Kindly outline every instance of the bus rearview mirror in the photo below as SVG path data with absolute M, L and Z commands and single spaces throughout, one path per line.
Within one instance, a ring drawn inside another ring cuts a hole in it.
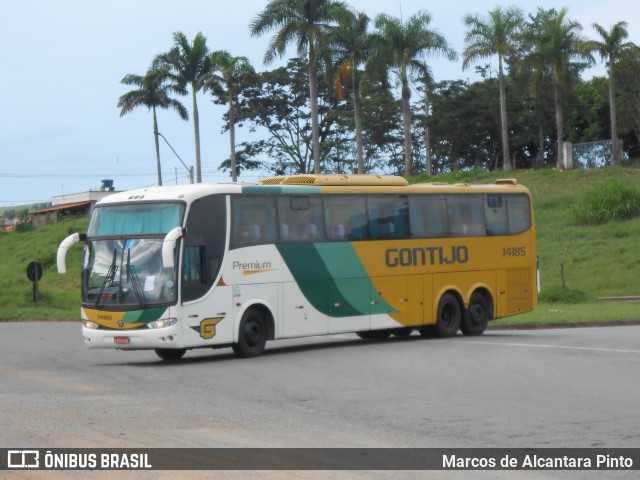
M 162 247 L 162 256 L 163 268 L 174 268 L 174 249 L 177 239 L 183 235 L 183 229 L 180 227 L 176 227 L 168 232 L 164 239 Z

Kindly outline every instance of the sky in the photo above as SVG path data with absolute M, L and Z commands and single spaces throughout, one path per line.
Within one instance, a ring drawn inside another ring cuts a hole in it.
M 237 0 L 233 2 L 213 0 L 55 0 L 5 0 L 0 12 L 0 208 L 49 201 L 53 196 L 99 189 L 102 179 L 113 179 L 115 188 L 121 190 L 154 185 L 157 181 L 151 112 L 141 107 L 123 117 L 119 117 L 118 98 L 132 88 L 121 84 L 120 80 L 129 73 L 144 74 L 155 56 L 171 49 L 173 32 L 182 31 L 191 39 L 200 31 L 205 35 L 210 50 L 227 50 L 233 55 L 245 55 L 259 72 L 279 65 L 264 66 L 262 59 L 272 32 L 256 38 L 249 34 L 249 23 L 268 3 L 264 0 Z M 417 0 L 346 0 L 347 4 L 373 18 L 380 12 L 405 19 L 421 10 L 432 14 L 431 27 L 440 32 L 460 55 L 464 47 L 465 28 L 462 19 L 465 14 L 485 14 L 496 6 L 517 6 L 531 14 L 538 8 L 568 8 L 568 17 L 582 24 L 586 38 L 597 38 L 591 24 L 595 22 L 607 28 L 621 20 L 628 21 L 629 40 L 640 45 L 640 5 L 632 0 L 569 0 L 525 2 L 485 2 L 481 0 L 441 1 Z M 225 107 L 211 103 L 211 95 L 199 94 L 198 99 L 200 122 L 203 182 L 229 181 L 229 173 L 218 170 L 219 164 L 229 156 L 228 134 L 222 132 Z M 187 165 L 195 165 L 195 151 L 192 120 L 182 122 L 174 111 L 160 110 L 158 114 L 159 130 Z M 187 171 L 165 143 L 160 144 L 164 184 L 188 183 Z M 460 63 L 433 58 L 429 62 L 436 80 L 459 79 L 479 80 L 473 67 L 463 71 Z M 251 171 L 240 176 L 239 181 L 255 181 L 269 172 Z M 245 127 L 237 130 L 237 143 L 256 138 Z M 604 67 L 597 66 L 585 75 L 605 75 Z M 181 97 L 182 101 L 191 113 L 189 97 Z M 296 55 L 292 48 L 288 57 Z

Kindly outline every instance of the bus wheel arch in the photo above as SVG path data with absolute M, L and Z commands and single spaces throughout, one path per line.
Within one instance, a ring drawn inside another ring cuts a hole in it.
M 484 288 L 478 288 L 473 293 L 470 298 L 469 304 L 464 313 L 460 328 L 463 334 L 470 336 L 478 336 L 483 334 L 487 327 L 489 321 L 493 319 L 494 306 L 494 302 L 490 292 Z

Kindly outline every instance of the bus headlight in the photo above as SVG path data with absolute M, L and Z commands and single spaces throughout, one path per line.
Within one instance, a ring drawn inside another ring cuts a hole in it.
M 177 323 L 177 318 L 168 318 L 166 319 L 161 319 L 156 321 L 150 322 L 146 324 L 147 328 L 154 329 L 168 327 L 173 325 Z
M 90 329 L 99 329 L 100 327 L 100 325 L 96 323 L 86 319 L 85 319 L 82 321 L 85 328 Z

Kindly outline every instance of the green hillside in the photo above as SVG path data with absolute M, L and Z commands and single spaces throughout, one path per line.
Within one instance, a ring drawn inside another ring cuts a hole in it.
M 640 319 L 638 305 L 612 305 L 593 301 L 598 296 L 640 295 L 640 217 L 598 226 L 579 226 L 571 212 L 572 206 L 584 198 L 587 193 L 597 187 L 616 180 L 640 187 L 640 169 L 624 168 L 610 168 L 599 170 L 578 170 L 563 172 L 552 170 L 520 171 L 508 174 L 479 171 L 454 173 L 431 178 L 424 176 L 416 177 L 415 182 L 434 181 L 477 183 L 491 183 L 497 178 L 507 176 L 516 178 L 533 191 L 539 255 L 541 259 L 542 302 L 537 311 L 532 314 L 513 318 L 538 319 L 551 315 L 566 320 L 560 313 L 571 315 L 603 317 L 614 315 L 615 319 Z M 0 280 L 0 320 L 25 319 L 77 319 L 79 314 L 79 276 L 82 247 L 76 244 L 67 255 L 68 274 L 57 275 L 55 262 L 57 246 L 69 233 L 86 231 L 88 219 L 73 219 L 50 225 L 44 225 L 28 232 L 0 233 L 0 256 L 2 260 Z M 41 302 L 37 307 L 32 305 L 32 287 L 25 273 L 27 264 L 33 260 L 41 261 L 45 270 L 40 286 Z M 573 305 L 560 308 L 549 306 L 560 291 L 560 301 L 592 301 L 582 311 Z M 560 264 L 564 266 L 565 289 L 561 288 Z

